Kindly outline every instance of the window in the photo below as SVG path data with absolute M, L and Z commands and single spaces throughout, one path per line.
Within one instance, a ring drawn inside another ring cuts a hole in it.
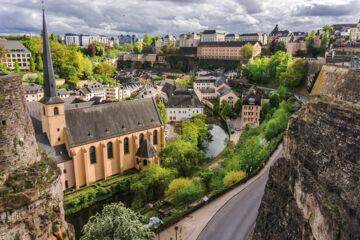
M 61 131 L 60 130 L 60 128 L 57 128 L 57 132 Z
M 158 134 L 157 130 L 154 130 L 153 135 L 153 144 L 156 145 L 157 145 L 158 141 L 158 137 L 157 134 L 158 136 L 157 132 Z
M 44 106 L 43 109 L 43 114 L 45 117 L 46 114 Z
M 91 147 L 90 148 L 90 163 L 92 164 L 96 163 L 96 151 L 94 146 L 93 146 Z
M 129 152 L 129 139 L 126 137 L 124 140 L 124 154 L 128 154 Z
M 143 166 L 147 166 L 147 160 L 144 159 L 143 162 Z
M 66 170 L 65 168 L 63 171 L 63 172 L 65 175 L 67 171 Z
M 68 180 L 65 180 L 65 187 L 67 190 L 68 186 Z
M 59 113 L 58 107 L 54 107 L 54 115 L 58 115 Z
M 144 134 L 141 133 L 139 137 L 139 145 L 140 147 L 143 142 L 144 140 Z
M 109 159 L 112 158 L 113 158 L 113 147 L 112 142 L 108 142 L 107 147 L 107 154 Z

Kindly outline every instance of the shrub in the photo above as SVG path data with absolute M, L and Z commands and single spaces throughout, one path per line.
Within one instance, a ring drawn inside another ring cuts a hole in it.
M 194 178 L 191 183 L 191 184 L 180 190 L 176 193 L 176 197 L 174 201 L 175 203 L 180 204 L 180 203 L 189 204 L 199 199 L 205 195 L 205 190 L 202 184 L 199 179 L 195 178 Z
M 190 179 L 186 178 L 178 178 L 176 179 L 175 179 L 170 183 L 168 188 L 165 193 L 165 197 L 167 201 L 173 201 L 176 197 L 177 192 L 183 189 L 188 186 L 192 183 Z
M 246 177 L 246 173 L 243 171 L 231 171 L 226 174 L 222 181 L 225 186 L 230 186 L 238 182 L 244 178 Z

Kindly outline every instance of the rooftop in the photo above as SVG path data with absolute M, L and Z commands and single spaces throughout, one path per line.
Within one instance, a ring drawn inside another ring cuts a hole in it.
M 14 40 L 0 40 L 0 44 L 4 45 L 4 47 L 8 50 L 12 52 L 23 52 L 30 53 L 30 52 L 23 44 L 18 41 Z
M 253 45 L 260 42 L 254 41 L 229 41 L 227 42 L 201 42 L 199 45 L 199 47 L 241 47 L 246 44 L 249 43 Z

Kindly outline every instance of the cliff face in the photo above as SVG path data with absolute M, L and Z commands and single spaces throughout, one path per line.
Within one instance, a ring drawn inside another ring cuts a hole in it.
M 64 219 L 64 213 L 62 204 L 63 196 L 60 178 L 60 173 L 57 168 L 57 164 L 49 159 L 38 151 L 29 114 L 26 107 L 21 84 L 21 78 L 16 74 L 11 74 L 7 75 L 0 75 L 0 116 L 1 120 L 0 143 L 0 168 L 1 172 L 0 177 L 0 240 L 17 239 L 68 239 L 69 236 L 73 236 L 73 231 L 68 226 Z
M 271 168 L 268 181 L 259 211 L 254 232 L 254 239 L 316 239 L 320 240 L 345 239 L 360 239 L 360 107 L 358 95 L 360 90 L 358 83 L 348 84 L 358 77 L 345 69 L 324 66 L 322 73 L 325 78 L 321 80 L 316 89 L 321 89 L 322 96 L 313 96 L 309 103 L 295 116 L 290 119 L 287 131 L 284 137 L 284 150 L 283 157 Z M 332 81 L 337 82 L 337 87 L 328 83 Z M 330 74 L 334 71 L 342 74 Z M 345 90 L 350 86 L 349 92 Z

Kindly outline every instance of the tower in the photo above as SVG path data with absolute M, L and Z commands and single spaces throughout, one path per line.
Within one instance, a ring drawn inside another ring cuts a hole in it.
M 65 139 L 64 129 L 66 125 L 64 107 L 64 103 L 62 99 L 57 96 L 56 82 L 55 79 L 51 55 L 46 24 L 45 13 L 43 8 L 43 65 L 44 87 L 44 97 L 39 101 L 41 106 L 41 111 L 42 129 L 47 135 L 50 145 L 53 146 L 60 145 L 65 143 Z

